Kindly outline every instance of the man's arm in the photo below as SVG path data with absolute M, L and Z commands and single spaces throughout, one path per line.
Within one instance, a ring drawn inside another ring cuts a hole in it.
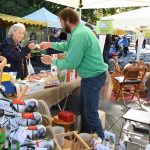
M 59 51 L 68 51 L 68 43 L 66 42 L 59 42 L 61 43 L 54 42 L 56 43 L 52 42 L 51 45 L 52 48 Z
M 57 43 L 56 41 L 56 43 L 52 42 L 41 42 L 39 45 L 41 50 L 45 50 L 49 48 L 52 48 L 59 51 L 68 51 L 68 43 L 66 42 Z
M 73 36 L 69 45 L 67 54 L 65 58 L 66 59 L 60 60 L 61 59 L 56 60 L 52 60 L 52 64 L 54 64 L 57 68 L 62 69 L 73 69 L 77 68 L 80 64 L 82 60 L 84 53 L 86 49 L 87 41 L 86 39 L 87 37 L 74 36 L 74 38 Z

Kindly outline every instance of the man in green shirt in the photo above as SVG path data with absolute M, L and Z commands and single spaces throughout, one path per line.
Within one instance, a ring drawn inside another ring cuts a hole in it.
M 78 15 L 77 14 L 74 10 L 69 8 L 65 8 L 65 9 L 61 11 L 59 15 L 61 24 L 65 31 L 71 33 L 71 36 L 68 42 L 57 43 L 45 42 L 40 43 L 40 47 L 42 51 L 48 48 L 53 48 L 53 49 L 65 51 L 67 53 L 65 59 L 61 60 L 60 59 L 54 60 L 53 61 L 49 55 L 45 55 L 41 57 L 41 61 L 45 64 L 52 64 L 56 66 L 57 68 L 62 69 L 76 69 L 79 75 L 82 79 L 81 80 L 80 97 L 79 104 L 79 109 L 81 114 L 82 120 L 82 132 L 92 133 L 96 132 L 102 139 L 104 138 L 104 134 L 100 119 L 99 118 L 98 111 L 99 93 L 101 88 L 104 84 L 106 77 L 106 73 L 105 73 L 108 68 L 107 64 L 104 63 L 98 40 L 93 32 L 87 27 L 81 24 L 80 24 Z

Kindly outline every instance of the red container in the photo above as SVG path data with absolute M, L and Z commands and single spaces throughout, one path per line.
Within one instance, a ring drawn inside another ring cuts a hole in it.
M 72 122 L 73 121 L 75 116 L 74 117 L 74 113 L 66 111 L 62 111 L 58 113 L 58 118 L 66 122 Z

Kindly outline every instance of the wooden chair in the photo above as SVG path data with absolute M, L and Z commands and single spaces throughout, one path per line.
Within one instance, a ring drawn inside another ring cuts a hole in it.
M 62 150 L 91 150 L 91 149 L 84 141 L 78 134 L 77 131 L 71 131 L 73 132 L 68 132 L 60 134 L 56 134 L 56 138 L 59 137 L 64 137 L 64 138 L 68 136 L 73 136 L 73 140 L 72 141 L 65 139 L 64 148 L 63 146 Z
M 132 94 L 131 100 L 132 98 L 133 100 L 133 98 L 136 93 L 137 98 L 137 102 L 138 100 L 140 107 L 141 105 L 141 103 L 139 97 L 140 86 L 142 83 L 142 81 L 144 77 L 146 72 L 146 68 L 134 68 L 127 70 L 125 74 L 123 75 L 125 76 L 115 77 L 115 81 L 116 79 L 118 86 L 119 84 L 119 87 L 117 91 L 116 101 L 117 99 L 118 101 L 118 96 L 119 98 L 120 94 L 124 102 L 125 107 L 126 107 L 126 103 L 125 98 L 123 93 L 126 91 L 127 92 L 129 93 L 127 94 Z
M 58 115 L 53 117 L 52 125 L 55 126 L 59 125 L 64 127 L 65 128 L 65 132 L 67 132 L 71 131 L 71 127 L 74 123 L 75 121 L 75 117 L 74 120 L 70 122 L 66 122 L 58 118 Z
M 115 94 L 118 88 L 118 86 L 116 82 L 118 81 L 115 80 L 115 76 L 116 77 L 124 75 L 122 73 L 123 69 L 120 67 L 118 63 L 116 63 L 115 66 L 115 71 L 112 75 L 111 73 L 111 78 L 113 87 L 112 91 L 113 90 Z

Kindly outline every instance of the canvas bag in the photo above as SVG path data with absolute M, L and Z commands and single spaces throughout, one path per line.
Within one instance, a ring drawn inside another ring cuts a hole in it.
M 26 61 L 27 67 L 27 69 L 28 75 L 36 74 L 35 73 L 33 66 L 32 66 L 30 58 Z
M 110 100 L 112 92 L 113 87 L 112 83 L 111 76 L 107 70 L 106 73 L 106 78 L 105 83 L 101 89 L 100 94 L 100 96 L 102 100 L 106 100 L 106 101 Z

